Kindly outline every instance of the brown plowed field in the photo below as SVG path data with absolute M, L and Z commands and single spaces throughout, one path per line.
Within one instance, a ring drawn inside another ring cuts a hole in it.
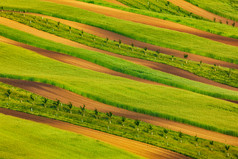
M 0 113 L 2 113 L 6 115 L 10 115 L 16 117 L 44 124 L 61 129 L 69 131 L 89 137 L 112 145 L 117 147 L 128 151 L 144 157 L 152 159 L 159 159 L 157 158 L 166 159 L 179 159 L 190 158 L 181 154 L 171 151 L 157 147 L 140 142 L 121 137 L 109 134 L 99 131 L 79 126 L 64 122 L 47 118 L 33 115 L 25 113 L 15 111 L 3 108 L 0 108 Z
M 15 86 L 37 94 L 44 97 L 54 100 L 58 99 L 62 102 L 68 104 L 66 103 L 72 102 L 74 106 L 81 107 L 84 103 L 87 109 L 94 110 L 96 109 L 101 112 L 111 112 L 115 115 L 119 116 L 123 116 L 127 118 L 136 119 L 159 126 L 167 128 L 176 131 L 180 131 L 183 133 L 194 136 L 198 135 L 198 137 L 219 142 L 228 144 L 238 146 L 238 138 L 231 136 L 207 130 L 189 125 L 176 122 L 164 119 L 143 114 L 134 112 L 119 108 L 108 105 L 92 100 L 71 92 L 66 90 L 49 85 L 46 84 L 29 81 L 18 80 L 12 79 L 0 78 L 1 82 Z

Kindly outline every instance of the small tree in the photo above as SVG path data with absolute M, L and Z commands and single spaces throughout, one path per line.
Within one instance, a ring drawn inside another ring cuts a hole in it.
M 70 25 L 69 27 L 69 31 L 71 34 L 71 29 L 72 29 Z
M 202 67 L 202 63 L 204 62 L 200 61 L 200 65 L 199 63 L 200 67 Z
M 135 120 L 134 123 L 137 127 L 137 131 L 140 129 L 138 128 L 140 124 L 140 120 Z
M 111 124 L 112 112 L 109 112 L 105 114 L 107 115 L 109 120 L 109 124 Z
M 98 117 L 99 113 L 97 109 L 94 110 L 95 116 L 95 118 L 98 119 Z
M 43 99 L 42 103 L 45 108 L 46 108 L 46 107 L 48 100 L 47 98 L 43 98 Z
M 85 116 L 86 107 L 85 104 L 82 106 L 80 106 L 80 109 L 82 113 L 82 116 Z
M 188 54 L 184 54 L 184 58 L 186 59 L 186 65 L 187 63 Z
M 70 101 L 68 105 L 67 105 L 69 109 L 70 113 L 72 113 L 72 110 L 73 106 L 71 102 Z
M 10 101 L 12 92 L 9 88 L 6 93 L 5 94 L 5 95 L 8 99 L 8 103 Z
M 122 124 L 123 127 L 124 125 L 125 120 L 126 122 L 126 118 L 124 117 L 121 118 Z
M 227 152 L 227 156 L 229 157 L 229 152 L 227 151 L 231 148 L 230 147 L 229 145 L 225 145 L 225 148 Z
M 58 111 L 59 111 L 60 105 L 61 104 L 60 100 L 57 100 L 53 103 L 57 110 Z
M 32 102 L 32 106 L 34 106 L 35 102 L 35 98 L 36 99 L 32 93 L 30 96 L 30 98 Z
M 232 26 L 235 27 L 235 23 L 236 22 L 232 23 Z
M 230 68 L 228 72 L 228 77 L 230 78 L 232 73 L 232 69 Z
M 216 22 L 216 18 L 214 18 L 213 21 Z
M 174 61 L 174 55 L 172 55 L 171 58 L 172 61 Z
M 60 22 L 57 22 L 57 26 L 59 30 Z

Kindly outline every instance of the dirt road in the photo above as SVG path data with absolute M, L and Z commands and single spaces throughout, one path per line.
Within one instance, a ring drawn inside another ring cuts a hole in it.
M 159 126 L 167 128 L 176 131 L 180 131 L 183 133 L 194 136 L 198 135 L 198 137 L 219 142 L 228 144 L 238 146 L 238 138 L 231 136 L 207 130 L 193 126 L 172 121 L 161 118 L 151 116 L 143 114 L 130 111 L 112 106 L 101 103 L 84 97 L 66 90 L 49 85 L 30 81 L 17 80 L 13 79 L 0 78 L 0 82 L 6 83 L 16 87 L 18 87 L 37 94 L 44 97 L 54 100 L 58 99 L 62 102 L 68 104 L 66 103 L 72 102 L 74 106 L 81 107 L 84 103 L 87 109 L 94 110 L 96 109 L 101 112 L 111 112 L 115 115 L 119 116 L 123 116 L 127 118 L 136 119 Z
M 180 159 L 189 158 L 185 156 L 175 152 L 164 149 L 147 144 L 140 142 L 121 137 L 113 135 L 87 128 L 60 121 L 47 118 L 33 115 L 2 108 L 0 108 L 0 113 L 2 113 L 6 115 L 10 115 L 16 117 L 44 124 L 61 129 L 69 131 L 89 137 L 112 145 L 117 147 L 147 158 L 154 159 L 159 159 L 157 158 L 166 159 Z

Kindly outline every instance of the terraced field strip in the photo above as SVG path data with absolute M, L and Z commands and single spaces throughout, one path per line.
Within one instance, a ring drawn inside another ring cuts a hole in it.
M 136 58 L 130 57 L 112 53 L 105 51 L 86 46 L 63 38 L 47 33 L 19 23 L 4 18 L 0 18 L 0 23 L 19 30 L 24 31 L 29 33 L 46 39 L 65 44 L 71 46 L 82 48 L 108 54 L 109 55 L 121 58 L 135 63 L 143 65 L 148 67 L 166 72 L 172 74 L 176 75 L 193 80 L 216 86 L 223 88 L 224 88 L 237 91 L 237 88 L 232 87 L 222 84 L 212 81 L 202 77 L 197 76 L 193 74 L 183 70 L 167 65 L 149 61 L 144 60 Z M 5 42 L 7 41 L 5 38 Z M 237 66 L 238 66 L 238 65 L 234 65 Z
M 6 115 L 10 115 L 16 117 L 36 122 L 45 124 L 61 129 L 73 132 L 99 140 L 110 144 L 123 149 L 131 152 L 144 157 L 154 159 L 162 158 L 163 159 L 170 159 L 179 158 L 177 159 L 190 158 L 181 154 L 171 151 L 157 147 L 143 143 L 136 141 L 109 134 L 99 131 L 79 126 L 60 121 L 47 118 L 33 115 L 2 108 L 0 108 L 0 113 L 2 113 Z
M 90 62 L 73 56 L 71 56 L 64 54 L 39 48 L 22 43 L 9 39 L 0 36 L 0 41 L 17 46 L 36 52 L 44 56 L 55 59 L 62 62 L 77 66 L 79 67 L 88 69 L 112 75 L 130 79 L 145 83 L 151 84 L 160 85 L 171 87 L 171 86 L 166 85 L 151 81 L 132 76 L 118 72 L 112 70 L 96 64 Z M 195 81 L 201 82 L 212 85 L 236 91 L 238 91 L 238 88 L 233 87 L 215 82 L 202 77 L 200 77 L 188 72 L 177 68 L 173 68 L 172 66 L 167 65 L 149 61 L 144 60 L 131 57 L 120 55 L 121 57 L 125 59 L 148 67 L 166 72 L 177 75 L 177 74 L 182 77 L 194 80 Z M 230 102 L 234 102 L 236 101 L 232 101 Z
M 228 21 L 228 25 L 232 25 L 235 22 L 236 27 L 238 24 L 238 22 L 236 22 L 232 20 L 222 17 L 207 11 L 192 4 L 183 0 L 167 0 L 170 2 L 188 11 L 205 18 L 213 21 L 214 19 L 215 18 L 217 22 L 221 22 L 220 21 L 224 24 L 226 24 L 227 20 Z
M 52 58 L 59 61 L 76 66 L 83 68 L 92 70 L 112 75 L 130 79 L 133 80 L 149 84 L 160 85 L 166 86 L 170 87 L 170 86 L 147 80 L 132 76 L 118 72 L 114 71 L 104 67 L 90 62 L 82 59 L 64 54 L 59 53 L 51 51 L 38 48 L 28 45 L 14 41 L 0 36 L 0 41 L 17 46 L 30 50 L 47 57 Z
M 119 116 L 123 116 L 127 118 L 136 119 L 159 126 L 167 128 L 176 131 L 181 131 L 181 132 L 192 136 L 196 136 L 202 138 L 215 141 L 232 145 L 238 146 L 238 138 L 233 136 L 226 135 L 219 133 L 192 126 L 164 119 L 147 115 L 134 112 L 104 104 L 87 98 L 71 92 L 51 85 L 40 83 L 30 81 L 18 80 L 12 79 L 0 78 L 0 81 L 7 84 L 24 89 L 31 92 L 39 95 L 53 100 L 58 99 L 63 103 L 67 103 L 72 102 L 74 106 L 79 107 L 85 104 L 88 109 L 93 110 L 97 109 L 98 111 L 106 113 L 107 112 L 111 112 L 115 115 Z
M 68 5 L 72 5 L 72 6 L 87 10 L 108 16 L 114 17 L 116 18 L 130 21 L 149 25 L 153 26 L 177 31 L 191 34 L 195 35 L 209 39 L 227 44 L 235 46 L 238 46 L 238 39 L 234 39 L 210 33 L 203 31 L 190 27 L 176 23 L 156 18 L 138 14 L 133 13 L 120 10 L 106 7 L 87 3 L 73 0 L 44 0 L 47 1 Z
M 94 48 L 84 45 L 62 38 L 53 35 L 33 28 L 14 21 L 10 20 L 6 18 L 0 17 L 0 24 L 2 24 L 9 27 L 23 31 L 37 36 L 47 39 L 61 43 L 75 47 L 79 47 L 107 54 L 112 55 L 112 53 L 98 49 Z M 238 69 L 238 65 L 227 62 L 214 59 L 202 56 L 197 55 L 175 50 L 161 47 L 153 45 L 140 42 L 135 40 L 135 45 L 140 46 L 146 46 L 148 49 L 156 51 L 156 50 L 160 49 L 160 51 L 166 54 L 173 55 L 182 58 L 184 58 L 184 54 L 188 54 L 189 55 L 188 59 L 190 60 L 197 61 L 203 61 L 203 63 L 211 64 L 213 65 L 214 64 L 225 67 Z M 131 44 L 132 40 L 131 42 L 130 39 L 127 39 L 129 44 Z M 122 40 L 124 39 L 123 37 Z

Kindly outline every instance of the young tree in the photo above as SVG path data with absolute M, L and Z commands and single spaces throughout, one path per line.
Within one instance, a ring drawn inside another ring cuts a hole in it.
M 138 128 L 140 124 L 140 120 L 135 120 L 134 123 L 137 127 L 137 131 L 140 129 Z
M 72 113 L 72 110 L 73 106 L 71 102 L 70 101 L 68 105 L 67 105 L 69 108 L 70 113 Z
M 46 108 L 46 107 L 48 100 L 47 98 L 43 98 L 43 99 L 42 103 L 45 108 Z
M 126 118 L 124 117 L 121 118 L 122 124 L 123 127 L 124 125 L 125 120 L 126 122 Z
M 85 116 L 86 107 L 85 104 L 82 106 L 80 106 L 81 112 L 82 112 L 82 116 Z
M 5 95 L 8 99 L 8 103 L 10 101 L 12 92 L 9 88 L 6 93 L 5 94 Z
M 57 111 L 59 111 L 60 105 L 61 104 L 60 100 L 58 100 L 54 102 L 54 106 L 56 107 Z
M 230 147 L 229 145 L 225 145 L 225 148 L 227 152 L 227 156 L 229 157 L 229 152 L 227 151 L 231 148 Z
M 35 102 L 35 98 L 36 99 L 32 93 L 30 96 L 30 98 L 32 102 L 32 106 L 34 106 Z
M 107 115 L 109 120 L 109 124 L 111 124 L 111 119 L 113 114 L 111 113 L 113 112 L 109 112 L 105 114 Z
M 98 119 L 98 117 L 99 113 L 97 109 L 94 110 L 95 116 L 95 118 Z
M 186 65 L 187 63 L 188 54 L 184 54 L 184 58 L 186 59 Z

